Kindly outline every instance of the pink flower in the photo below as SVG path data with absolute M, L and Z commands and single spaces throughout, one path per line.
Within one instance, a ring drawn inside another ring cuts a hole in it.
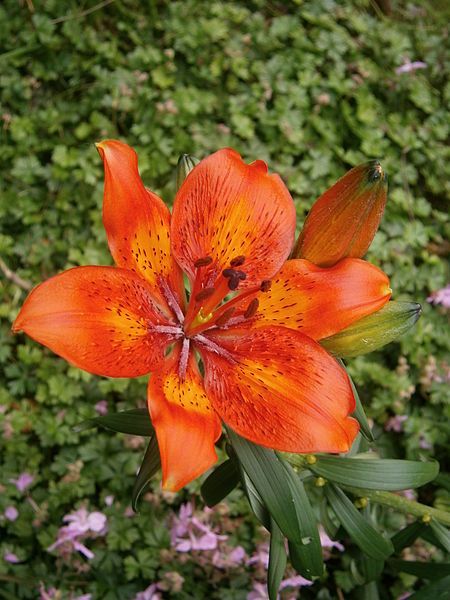
M 242 546 L 238 546 L 234 548 L 224 545 L 225 546 L 215 551 L 212 557 L 211 561 L 214 566 L 220 569 L 225 569 L 234 568 L 245 564 L 247 557 L 245 550 Z
M 450 308 L 450 283 L 447 286 L 443 288 L 432 293 L 427 299 L 428 302 L 435 305 L 441 305 L 446 308 Z
M 32 484 L 34 480 L 34 476 L 27 472 L 22 472 L 17 479 L 10 478 L 9 482 L 14 484 L 19 492 L 23 492 Z
M 255 565 L 260 566 L 267 570 L 269 562 L 269 542 L 264 542 L 258 546 L 256 551 L 247 561 L 247 565 Z
M 101 415 L 106 415 L 108 411 L 108 404 L 106 400 L 102 400 L 98 402 L 97 402 L 94 407 L 97 412 Z
M 197 517 L 193 516 L 192 504 L 185 504 L 180 507 L 178 517 L 174 517 L 174 523 L 171 532 L 171 538 L 172 546 L 179 552 L 188 552 L 194 550 L 203 551 L 216 550 L 220 541 L 227 539 L 227 536 L 219 535 L 214 532 L 209 526 L 201 522 Z
M 96 511 L 90 513 L 83 507 L 73 513 L 66 515 L 63 519 L 64 523 L 69 523 L 59 529 L 57 540 L 50 546 L 46 550 L 51 551 L 59 547 L 61 555 L 70 555 L 73 551 L 77 551 L 84 555 L 87 559 L 92 559 L 95 554 L 80 541 L 87 537 L 97 537 L 106 533 L 107 529 L 107 519 L 104 514 Z
M 410 73 L 416 70 L 421 69 L 427 68 L 427 64 L 426 63 L 421 61 L 417 61 L 411 62 L 407 59 L 403 64 L 395 69 L 396 74 Z
M 408 419 L 408 415 L 396 415 L 389 418 L 386 423 L 384 427 L 386 431 L 391 431 L 399 433 L 403 431 L 403 423 Z
M 160 595 L 157 591 L 157 584 L 151 584 L 150 586 L 143 591 L 138 593 L 135 597 L 134 600 L 161 600 L 161 596 Z
M 106 506 L 112 506 L 112 505 L 114 501 L 114 497 L 113 495 L 109 495 L 105 497 L 104 501 Z
M 10 521 L 14 521 L 18 518 L 19 514 L 18 510 L 13 506 L 9 506 L 5 509 L 4 514 L 5 518 Z
M 323 527 L 320 525 L 319 530 L 320 540 L 322 548 L 330 550 L 334 548 L 342 552 L 346 549 L 344 547 L 339 541 L 335 541 L 330 538 Z
M 15 564 L 20 562 L 20 560 L 17 556 L 17 555 L 11 552 L 5 552 L 3 556 L 4 560 L 12 564 Z

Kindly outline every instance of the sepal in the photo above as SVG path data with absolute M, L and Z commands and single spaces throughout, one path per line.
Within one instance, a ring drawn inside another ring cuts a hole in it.
M 378 311 L 359 320 L 333 336 L 320 340 L 320 344 L 333 355 L 343 358 L 349 358 L 372 352 L 397 339 L 408 331 L 419 319 L 422 310 L 420 304 L 411 302 L 391 301 Z

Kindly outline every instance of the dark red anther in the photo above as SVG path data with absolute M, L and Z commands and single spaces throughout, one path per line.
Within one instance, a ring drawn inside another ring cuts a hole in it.
M 259 300 L 255 297 L 249 304 L 244 314 L 244 318 L 248 319 L 254 316 L 256 313 L 258 309 L 259 305 Z
M 235 270 L 230 268 L 229 268 L 222 270 L 222 274 L 225 278 L 229 278 L 234 277 L 235 273 Z
M 230 261 L 230 266 L 233 267 L 237 267 L 243 265 L 245 262 L 245 256 L 243 255 L 239 255 Z
M 231 291 L 235 291 L 238 287 L 240 282 L 240 278 L 234 275 L 229 277 L 228 286 Z
M 245 272 L 237 270 L 235 270 L 235 277 L 239 278 L 241 280 L 245 280 L 247 276 Z
M 215 325 L 219 327 L 225 325 L 229 320 L 235 312 L 235 307 L 231 307 L 225 311 L 215 322 Z
M 260 289 L 262 292 L 266 292 L 270 290 L 271 286 L 271 280 L 264 280 L 261 282 Z
M 194 266 L 197 268 L 210 265 L 213 261 L 212 257 L 208 256 L 205 257 L 197 259 L 194 263 Z
M 195 296 L 195 301 L 200 302 L 212 296 L 212 295 L 215 291 L 215 288 L 211 287 L 207 288 L 206 288 L 201 291 Z

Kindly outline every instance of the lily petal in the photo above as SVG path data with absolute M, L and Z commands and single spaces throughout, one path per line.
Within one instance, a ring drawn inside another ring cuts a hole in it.
M 162 200 L 155 194 L 145 188 L 138 171 L 138 160 L 135 151 L 128 145 L 116 140 L 105 140 L 96 145 L 104 162 L 105 176 L 103 211 L 103 219 L 111 253 L 117 265 L 134 271 L 146 279 L 152 289 L 153 296 L 168 310 L 166 296 L 161 293 L 161 278 L 177 296 L 177 302 L 181 304 L 183 296 L 182 273 L 171 254 L 170 243 L 170 212 Z
M 166 368 L 152 375 L 148 388 L 148 405 L 153 425 L 156 432 L 161 458 L 164 490 L 176 491 L 202 474 L 217 461 L 217 457 L 214 444 L 221 434 L 220 422 L 205 392 L 202 381 L 194 356 L 190 352 L 184 377 L 180 377 L 179 369 L 180 349 L 178 348 L 171 356 Z
M 13 325 L 13 332 L 22 331 L 74 365 L 94 374 L 112 377 L 135 377 L 150 372 L 163 360 L 165 347 L 174 339 L 173 335 L 155 330 L 155 325 L 165 326 L 170 325 L 153 303 L 151 287 L 133 272 L 113 267 L 88 266 L 74 268 L 53 277 L 38 286 L 30 293 Z
M 238 268 L 246 273 L 246 280 L 240 283 L 240 288 L 249 287 L 273 276 L 279 269 L 288 256 L 293 244 L 295 228 L 295 208 L 288 190 L 277 174 L 268 175 L 266 163 L 257 161 L 249 165 L 245 164 L 238 153 L 231 149 L 222 149 L 202 161 L 190 172 L 177 193 L 172 216 L 172 248 L 177 261 L 192 280 L 196 274 L 195 262 L 206 257 L 212 257 L 212 263 L 202 268 L 203 281 L 213 280 L 238 257 L 245 257 L 245 263 Z
M 321 268 L 306 260 L 288 260 L 274 279 L 268 292 L 258 294 L 259 306 L 255 317 L 254 326 L 280 325 L 298 330 L 316 340 L 333 335 L 358 320 L 377 311 L 388 302 L 392 292 L 389 286 L 389 279 L 380 269 L 365 261 L 358 259 L 344 259 L 331 268 Z
M 208 335 L 209 343 L 199 346 L 205 366 L 205 388 L 214 407 L 223 420 L 242 436 L 262 446 L 289 452 L 344 452 L 349 449 L 358 431 L 358 423 L 348 416 L 354 409 L 355 403 L 350 383 L 345 372 L 331 356 L 313 340 L 299 332 L 281 327 L 267 327 L 259 329 L 243 331 L 235 330 Z

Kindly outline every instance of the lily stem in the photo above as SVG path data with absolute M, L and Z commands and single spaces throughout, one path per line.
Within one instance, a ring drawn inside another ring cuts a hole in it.
M 450 513 L 442 510 L 431 507 L 415 501 L 410 500 L 393 492 L 375 490 L 350 486 L 338 483 L 339 487 L 347 491 L 360 498 L 366 498 L 375 503 L 392 508 L 402 513 L 409 514 L 428 522 L 431 517 L 450 527 Z M 307 469 L 312 466 L 308 461 L 308 457 L 296 454 L 280 453 L 279 457 L 289 462 L 292 466 L 303 469 Z

